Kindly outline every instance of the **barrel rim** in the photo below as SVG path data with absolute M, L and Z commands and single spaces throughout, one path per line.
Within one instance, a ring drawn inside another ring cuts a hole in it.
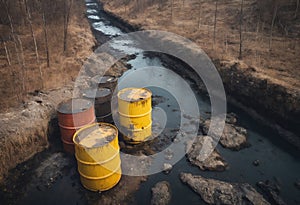
M 118 138 L 118 131 L 117 127 L 111 124 L 102 122 L 96 122 L 98 123 L 94 123 L 86 126 L 80 129 L 75 132 L 72 139 L 75 146 L 76 146 L 86 149 L 94 149 L 98 147 L 88 147 L 83 145 L 79 143 L 75 140 L 79 133 L 82 132 L 82 131 L 97 125 L 106 125 L 113 128 L 114 130 L 115 128 L 116 134 L 112 139 L 108 141 L 108 143 L 112 142 L 117 136 Z
M 81 176 L 89 180 L 100 180 L 105 179 L 115 174 L 122 175 L 122 173 L 121 162 L 116 168 L 115 170 L 114 170 L 110 173 L 104 176 L 98 177 L 94 177 L 88 176 L 84 174 L 77 169 L 80 175 Z M 119 171 L 121 172 L 118 172 Z
M 63 114 L 68 115 L 81 113 L 85 112 L 93 107 L 93 102 L 91 100 L 84 98 L 70 98 L 65 100 L 64 100 L 57 105 L 56 110 L 59 114 Z M 71 106 L 73 106 L 73 101 L 75 100 L 79 100 L 86 101 L 88 105 L 88 103 L 90 103 L 88 107 L 87 105 L 87 109 L 83 110 L 79 110 L 73 111 L 73 107 L 71 107 L 71 112 L 65 111 L 64 112 L 61 108 L 64 103 L 66 103 L 71 102 Z
M 93 81 L 95 83 L 99 84 L 112 83 L 117 81 L 118 79 L 118 77 L 111 75 L 102 75 L 104 76 L 100 75 L 95 75 L 97 76 L 92 77 L 91 81 Z M 104 78 L 114 78 L 110 81 L 101 82 L 101 80 Z M 98 79 L 98 77 L 100 81 L 95 80 Z
M 95 122 L 96 118 L 95 116 L 94 119 L 90 122 L 85 125 L 79 126 L 74 126 L 70 127 L 72 126 L 68 127 L 70 126 L 65 126 L 59 123 L 58 122 L 59 127 L 64 129 L 67 130 L 75 130 L 73 129 L 77 130 L 82 128 L 86 126 L 87 125 L 93 124 Z
M 124 88 L 118 92 L 117 96 L 119 100 L 123 100 L 122 101 L 130 103 L 135 102 L 140 102 L 145 101 L 151 98 L 152 94 L 152 91 L 150 89 L 143 87 L 144 88 L 132 87 L 127 87 L 129 88 Z M 131 100 L 129 101 L 121 98 L 120 95 L 126 91 L 132 89 L 130 90 L 135 89 L 142 89 L 148 91 L 150 94 L 150 96 L 146 98 L 141 100 L 139 99 L 135 100 Z
M 102 87 L 96 87 L 98 88 L 93 89 L 95 88 L 91 88 L 85 89 L 82 93 L 82 97 L 85 99 L 92 100 L 90 99 L 94 100 L 98 98 L 107 98 L 111 96 L 112 96 L 112 92 L 110 88 Z M 104 95 L 98 95 L 100 94 L 98 93 L 103 91 L 107 93 L 104 93 Z

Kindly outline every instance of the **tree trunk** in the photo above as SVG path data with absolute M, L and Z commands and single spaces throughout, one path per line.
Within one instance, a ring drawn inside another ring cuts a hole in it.
M 21 39 L 20 40 L 19 36 L 17 36 L 18 42 L 19 42 L 20 48 L 22 59 L 22 67 L 21 65 L 22 73 L 22 90 L 23 92 L 21 93 L 25 93 L 27 92 L 26 85 L 26 81 L 25 81 L 27 74 L 25 66 L 25 62 L 23 49 L 23 45 Z
M 202 3 L 200 0 L 199 5 L 200 3 L 199 10 L 198 23 L 198 28 L 199 30 L 202 23 L 201 21 L 202 11 Z
M 44 88 L 43 75 L 41 66 L 39 56 L 38 50 L 37 43 L 35 35 L 33 28 L 31 17 L 31 13 L 29 8 L 27 4 L 27 1 L 25 0 L 25 4 L 27 9 L 26 8 L 27 12 L 27 20 L 30 26 L 31 35 L 33 40 L 35 52 L 36 57 L 36 61 L 39 67 L 40 80 L 42 88 L 42 89 Z
M 272 49 L 272 45 L 273 29 L 274 25 L 276 17 L 277 17 L 278 6 L 278 2 L 279 1 L 275 0 L 274 7 L 273 15 L 271 25 L 270 32 L 269 47 L 269 51 L 273 50 Z
M 47 24 L 45 15 L 45 11 L 43 11 L 43 25 L 44 35 L 46 47 L 45 45 L 47 62 L 47 67 L 50 67 L 50 61 L 49 50 L 48 37 L 47 28 Z
M 24 51 L 22 42 L 19 36 L 17 36 L 17 40 L 20 48 L 21 59 L 22 63 L 21 62 L 22 66 L 25 66 L 25 64 Z
M 243 12 L 244 0 L 241 0 L 241 4 L 240 15 L 240 23 L 239 34 L 240 38 L 239 51 L 239 58 L 241 61 L 242 57 L 242 50 L 243 38 L 242 34 L 243 18 Z
M 21 65 L 19 53 L 17 43 L 15 32 L 13 24 L 13 21 L 11 15 L 10 15 L 8 7 L 6 2 L 4 0 L 3 3 L 5 7 L 6 11 L 10 26 L 11 32 L 11 34 L 15 48 L 16 52 L 17 60 L 19 65 Z
M 173 1 L 175 0 L 171 0 L 171 21 L 173 21 Z
M 64 41 L 63 45 L 64 45 L 63 49 L 64 53 L 66 52 L 67 48 L 67 41 L 68 29 L 70 14 L 71 9 L 73 2 L 73 0 L 69 0 L 69 5 L 67 5 L 67 1 L 65 0 L 64 3 L 65 1 L 64 5 L 65 9 L 64 18 Z
M 215 3 L 215 11 L 214 22 L 214 26 L 213 41 L 213 46 L 215 49 L 216 39 L 216 32 L 217 22 L 217 18 L 218 4 L 218 0 L 216 0 Z
M 10 58 L 7 46 L 5 40 L 2 41 L 3 43 L 6 55 L 6 57 L 9 67 L 11 64 Z
M 297 18 L 297 15 L 299 7 L 300 0 L 296 0 L 296 8 L 294 18 Z

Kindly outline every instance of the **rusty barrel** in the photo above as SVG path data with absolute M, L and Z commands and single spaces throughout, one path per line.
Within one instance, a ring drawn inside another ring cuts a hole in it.
M 118 91 L 118 106 L 119 120 L 120 124 L 125 131 L 123 134 L 126 141 L 130 143 L 136 144 L 144 141 L 151 136 L 152 132 L 152 115 L 151 110 L 152 112 L 151 98 L 152 94 L 151 91 L 145 88 L 126 88 Z
M 76 131 L 85 126 L 91 124 L 95 122 L 95 116 L 93 103 L 89 100 L 85 99 L 76 98 L 74 99 L 70 99 L 66 101 L 61 102 L 58 106 L 57 109 L 58 119 L 61 135 L 61 139 L 63 143 L 64 150 L 69 153 L 74 154 L 74 149 L 73 136 Z
M 95 113 L 97 118 L 97 121 L 100 122 L 112 122 L 111 105 L 112 92 L 111 91 L 109 88 L 95 88 L 93 89 L 88 89 L 84 91 L 83 90 L 82 96 L 94 102 Z
M 86 188 L 92 191 L 104 191 L 108 190 L 112 188 L 120 181 L 121 177 L 121 162 L 119 150 L 118 137 L 118 131 L 116 127 L 110 124 L 106 123 L 94 123 L 96 124 L 89 125 L 79 130 L 75 133 L 73 137 L 73 141 L 75 145 L 75 156 L 77 160 L 78 170 L 80 177 L 82 185 Z
M 117 87 L 118 82 L 118 78 L 110 75 L 105 75 L 103 76 L 97 75 L 93 77 L 91 81 L 93 86 L 101 88 L 109 88 L 113 93 L 114 91 Z

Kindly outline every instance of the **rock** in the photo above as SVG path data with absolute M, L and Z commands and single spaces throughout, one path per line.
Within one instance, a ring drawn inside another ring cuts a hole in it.
M 246 129 L 243 128 L 235 125 L 233 124 L 225 123 L 223 133 L 220 138 L 220 143 L 223 147 L 228 148 L 232 150 L 239 150 L 247 146 L 247 136 L 246 138 L 247 133 Z M 210 124 L 210 120 L 206 120 L 202 125 L 204 134 L 208 134 L 208 132 Z M 212 131 L 212 137 L 216 137 L 215 131 L 214 130 L 210 130 Z
M 259 166 L 260 162 L 259 160 L 255 160 L 251 163 L 255 166 Z
M 193 175 L 189 173 L 181 173 L 180 176 L 182 182 L 190 186 L 195 192 L 199 194 L 204 201 L 209 204 L 257 204 L 264 205 L 269 204 L 263 197 L 263 196 L 256 191 L 252 186 L 246 183 L 245 184 L 231 183 L 221 181 L 213 179 L 207 179 L 202 177 L 198 175 Z
M 168 163 L 164 163 L 163 166 L 163 171 L 168 174 L 172 169 L 174 167 L 172 165 Z
M 174 154 L 172 150 L 168 148 L 167 148 L 164 153 L 166 161 L 167 160 L 171 160 L 173 158 Z
M 280 191 L 280 187 L 276 184 L 272 183 L 268 180 L 264 182 L 258 182 L 257 185 L 266 195 L 269 200 L 272 204 L 280 205 L 284 205 L 286 204 L 281 198 L 279 195 Z
M 226 116 L 226 123 L 233 124 L 235 124 L 237 121 L 237 117 L 235 113 L 228 113 Z
M 169 204 L 169 203 L 171 199 L 171 193 L 170 184 L 166 181 L 160 181 L 162 182 L 158 182 L 152 189 L 152 194 L 151 205 L 165 205 Z
M 228 165 L 227 164 L 224 159 L 223 159 L 215 148 L 213 144 L 213 140 L 211 137 L 207 136 L 197 136 L 194 141 L 194 143 L 192 140 L 187 142 L 186 150 L 188 159 L 193 165 L 197 166 L 202 170 L 220 171 L 224 171 Z

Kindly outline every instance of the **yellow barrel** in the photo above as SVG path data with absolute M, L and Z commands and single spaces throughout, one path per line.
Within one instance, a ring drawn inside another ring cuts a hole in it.
M 152 124 L 151 113 L 152 109 L 151 102 L 151 98 L 152 94 L 151 91 L 145 88 L 125 88 L 118 92 L 118 109 L 120 125 L 126 130 L 126 133 L 123 133 L 125 137 L 123 138 L 127 141 L 133 143 L 137 143 L 145 141 L 149 137 L 151 136 L 152 132 Z
M 108 190 L 112 188 L 118 183 L 121 178 L 121 163 L 119 151 L 118 138 L 118 131 L 116 127 L 110 124 L 104 123 L 94 123 L 94 124 L 86 126 L 82 128 L 75 133 L 73 137 L 73 141 L 75 145 L 75 156 L 77 160 L 78 167 L 78 171 L 80 175 L 81 182 L 84 187 L 92 191 L 103 191 Z

